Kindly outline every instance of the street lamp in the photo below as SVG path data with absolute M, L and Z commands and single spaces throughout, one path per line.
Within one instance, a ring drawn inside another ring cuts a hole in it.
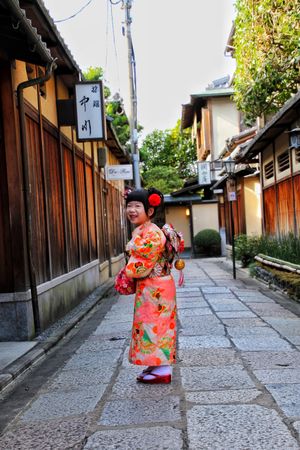
M 236 199 L 236 192 L 234 187 L 234 191 L 229 191 L 229 193 L 227 189 L 228 197 L 228 199 L 230 206 L 231 231 L 232 250 L 233 272 L 233 278 L 236 279 L 236 275 L 235 254 L 235 247 L 234 234 L 235 236 L 234 227 L 234 222 L 233 211 L 232 202 L 237 200 Z M 229 180 L 234 180 L 235 166 L 235 161 L 233 160 L 229 157 L 227 160 L 223 161 L 224 168 Z

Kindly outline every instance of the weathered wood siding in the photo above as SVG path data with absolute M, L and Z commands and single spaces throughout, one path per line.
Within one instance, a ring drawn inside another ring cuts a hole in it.
M 104 181 L 102 175 L 92 159 L 67 138 L 45 119 L 40 116 L 30 105 L 26 103 L 26 124 L 31 200 L 31 227 L 33 238 L 33 257 L 38 285 L 97 259 L 102 262 L 123 252 L 124 248 L 123 205 L 122 193 L 109 183 Z M 15 283 L 12 267 L 10 226 L 8 222 L 9 214 L 4 144 L 0 142 L 0 176 L 4 182 L 0 194 L 0 292 L 15 292 Z M 22 236 L 15 237 L 22 242 Z
M 290 232 L 295 233 L 293 232 L 299 233 L 300 217 L 300 175 L 296 175 L 293 179 L 289 178 L 276 184 L 264 189 L 263 194 L 263 207 L 264 213 L 265 233 L 273 235 L 286 234 Z
M 275 234 L 276 232 L 277 227 L 276 222 L 277 222 L 276 213 L 276 199 L 275 186 L 271 186 L 263 191 L 264 213 L 265 234 Z
M 293 202 L 292 183 L 290 178 L 277 184 L 278 211 L 278 232 L 281 234 L 285 234 L 289 232 L 293 232 L 294 228 L 294 219 Z

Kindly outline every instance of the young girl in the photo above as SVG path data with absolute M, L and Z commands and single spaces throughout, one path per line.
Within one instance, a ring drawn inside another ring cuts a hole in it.
M 163 207 L 163 195 L 155 189 L 138 189 L 129 193 L 126 199 L 126 211 L 129 221 L 136 226 L 132 234 L 132 238 L 127 245 L 126 249 L 130 256 L 129 260 L 126 266 L 126 276 L 136 279 L 136 292 L 131 342 L 129 356 L 129 360 L 132 364 L 149 366 L 136 378 L 139 382 L 151 384 L 171 382 L 171 365 L 175 363 L 176 341 L 176 292 L 174 280 L 170 272 L 171 262 L 166 247 L 166 237 L 162 230 L 151 221 L 158 207 Z

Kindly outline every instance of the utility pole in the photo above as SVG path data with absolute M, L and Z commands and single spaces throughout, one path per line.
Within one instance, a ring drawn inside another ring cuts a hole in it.
M 130 10 L 132 6 L 132 0 L 124 0 L 125 12 L 126 35 L 127 39 L 128 49 L 128 58 L 129 78 L 130 100 L 130 129 L 131 151 L 132 156 L 133 168 L 134 180 L 135 188 L 141 188 L 141 184 L 139 168 L 139 152 L 138 147 L 137 118 L 137 106 L 136 83 L 136 65 L 135 58 L 132 41 L 131 30 L 131 24 L 132 20 L 130 14 Z

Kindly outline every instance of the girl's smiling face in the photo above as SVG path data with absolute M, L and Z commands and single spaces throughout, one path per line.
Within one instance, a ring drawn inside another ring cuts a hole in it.
M 150 217 L 153 213 L 153 208 L 149 208 L 148 212 L 149 216 L 146 214 L 144 206 L 142 202 L 136 201 L 132 201 L 127 204 L 126 211 L 127 217 L 130 222 L 135 225 L 138 226 L 150 220 Z

